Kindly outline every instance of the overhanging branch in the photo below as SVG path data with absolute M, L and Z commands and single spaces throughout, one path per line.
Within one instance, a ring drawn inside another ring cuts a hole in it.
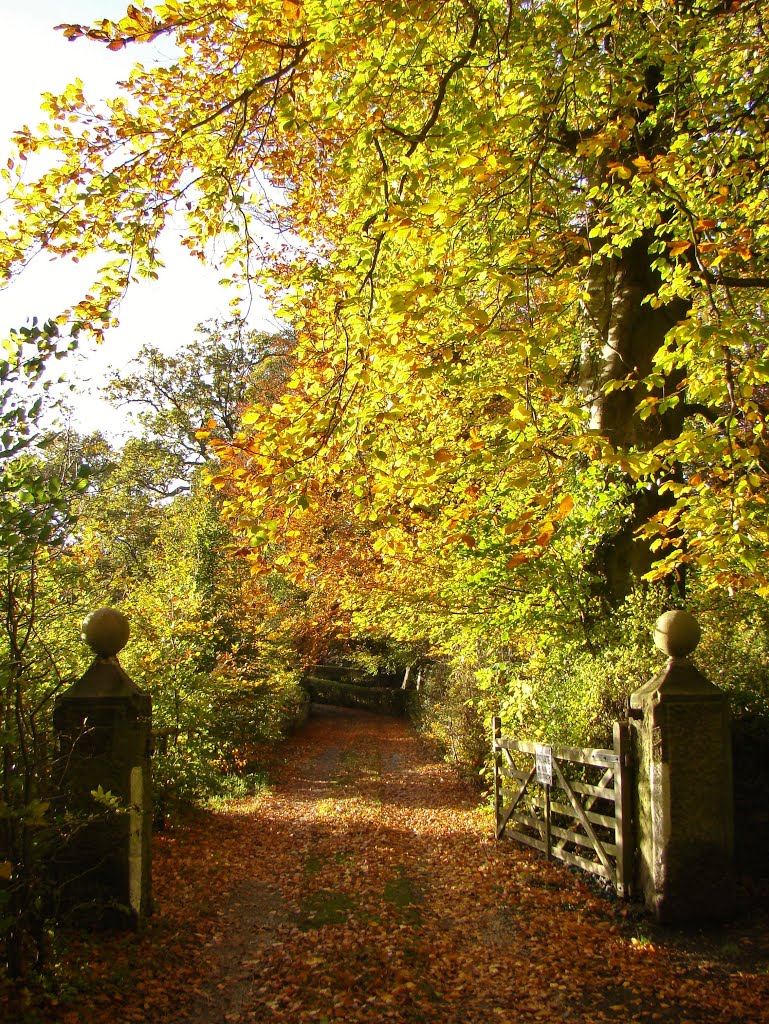
M 409 143 L 407 155 L 411 156 L 419 145 L 425 141 L 429 133 L 436 124 L 441 111 L 450 82 L 457 73 L 468 64 L 471 58 L 479 37 L 481 23 L 480 16 L 475 9 L 471 7 L 470 12 L 473 22 L 473 31 L 466 51 L 452 62 L 439 81 L 438 88 L 430 113 L 419 131 L 415 133 L 409 133 L 393 125 L 382 124 L 386 130 Z
M 733 288 L 744 288 L 769 289 L 769 277 L 757 276 L 749 276 L 745 277 L 713 274 L 707 271 L 702 271 L 698 276 L 702 277 L 710 284 Z

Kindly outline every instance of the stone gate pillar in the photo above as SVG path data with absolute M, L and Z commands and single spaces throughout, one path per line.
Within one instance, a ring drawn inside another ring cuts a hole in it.
M 661 672 L 629 697 L 636 775 L 637 887 L 643 892 L 646 904 L 661 922 L 669 923 L 729 919 L 735 911 L 734 837 L 730 716 L 727 696 L 702 675 L 689 658 L 700 639 L 700 627 L 694 618 L 681 610 L 663 614 L 656 624 L 654 643 L 670 658 Z
M 120 666 L 117 655 L 129 638 L 128 618 L 116 610 L 107 608 L 90 613 L 83 625 L 83 638 L 96 655 L 86 673 L 56 700 L 53 717 L 59 757 L 62 799 L 72 822 L 56 861 L 63 910 L 86 924 L 140 927 L 151 906 L 150 848 L 152 812 L 151 805 L 150 762 L 151 698 L 138 689 Z M 114 808 L 93 794 L 98 790 L 115 798 Z

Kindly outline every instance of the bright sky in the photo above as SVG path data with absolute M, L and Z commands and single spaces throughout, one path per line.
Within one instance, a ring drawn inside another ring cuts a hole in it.
M 137 60 L 148 66 L 163 58 L 163 41 L 155 53 L 147 46 L 112 53 L 86 40 L 69 42 L 52 28 L 64 22 L 87 22 L 123 16 L 130 0 L 0 0 L 3 30 L 0 34 L 0 158 L 5 163 L 11 131 L 25 123 L 35 126 L 43 119 L 40 109 L 40 94 L 45 91 L 59 92 L 76 77 L 83 79 L 86 96 L 107 97 Z M 79 383 L 71 399 L 76 427 L 84 432 L 100 429 L 118 437 L 125 427 L 125 415 L 98 400 L 98 389 L 109 373 L 110 364 L 123 367 L 145 342 L 170 352 L 191 339 L 198 323 L 228 316 L 230 294 L 217 284 L 220 274 L 212 267 L 204 267 L 170 237 L 162 253 L 166 266 L 158 281 L 132 286 L 119 311 L 120 324 L 100 347 L 90 346 L 67 363 L 65 372 Z M 53 316 L 81 297 L 90 280 L 82 267 L 47 260 L 42 255 L 0 295 L 0 337 L 36 316 L 41 321 Z M 255 327 L 277 327 L 265 302 L 253 310 L 250 319 Z

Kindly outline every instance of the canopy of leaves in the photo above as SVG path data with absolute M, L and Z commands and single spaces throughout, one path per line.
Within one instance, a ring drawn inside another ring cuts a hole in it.
M 88 295 L 61 316 L 74 329 L 102 333 L 130 279 L 158 274 L 160 230 L 171 215 L 187 221 L 186 245 L 203 259 L 212 238 L 226 246 L 227 277 L 236 284 L 265 281 L 297 335 L 294 367 L 279 398 L 255 402 L 234 436 L 214 442 L 225 468 L 213 480 L 227 495 L 236 531 L 264 570 L 279 568 L 301 586 L 326 588 L 328 606 L 370 622 L 372 609 L 404 629 L 403 604 L 442 610 L 447 635 L 455 612 L 493 632 L 544 611 L 573 626 L 595 616 L 596 577 L 611 578 L 601 541 L 640 531 L 646 556 L 622 555 L 627 565 L 656 579 L 689 565 L 703 572 L 709 585 L 768 590 L 765 433 L 767 370 L 763 292 L 769 285 L 765 222 L 769 65 L 762 5 L 589 0 L 577 7 L 557 0 L 507 5 L 495 0 L 378 4 L 329 0 L 171 0 L 152 9 L 131 7 L 122 21 L 62 28 L 72 40 L 85 36 L 112 49 L 164 36 L 174 43 L 168 66 L 135 70 L 120 96 L 99 107 L 76 85 L 46 100 L 48 127 L 16 132 L 18 158 L 5 173 L 13 201 L 0 251 L 0 274 L 10 280 L 39 248 L 66 258 L 106 252 L 110 258 Z M 25 168 L 45 152 L 50 166 L 35 178 Z

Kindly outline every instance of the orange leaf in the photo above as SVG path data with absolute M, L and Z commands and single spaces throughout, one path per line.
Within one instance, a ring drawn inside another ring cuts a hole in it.
M 542 526 L 542 531 L 535 541 L 535 544 L 541 547 L 547 546 L 550 542 L 555 532 L 555 526 L 553 522 L 549 521 Z
M 692 244 L 691 241 L 681 239 L 667 243 L 671 256 L 677 256 L 683 253 L 690 248 Z

